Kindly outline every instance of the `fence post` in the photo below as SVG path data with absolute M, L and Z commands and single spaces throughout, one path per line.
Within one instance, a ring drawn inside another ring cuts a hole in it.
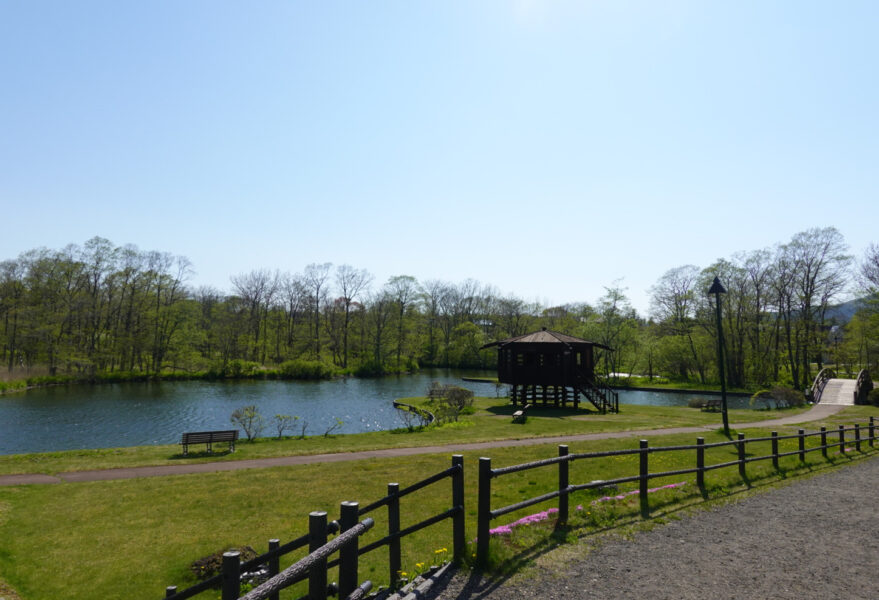
M 479 480 L 477 516 L 477 565 L 484 567 L 487 565 L 489 548 L 489 535 L 491 515 L 491 458 L 485 457 L 480 457 L 479 462 L 479 471 L 478 478 Z
M 358 559 L 359 539 L 355 537 L 340 549 L 339 560 L 339 598 L 345 598 L 353 592 L 358 586 Z M 352 528 L 358 523 L 359 503 L 347 501 L 340 504 L 340 533 Z
M 452 475 L 452 505 L 458 509 L 456 513 L 453 517 L 453 559 L 456 563 L 460 564 L 465 557 L 466 548 L 465 517 L 464 464 L 463 455 L 452 455 L 452 465 L 457 468 L 456 472 Z
M 569 500 L 568 496 L 569 476 L 569 460 L 563 460 L 558 463 L 558 476 L 559 502 L 558 506 L 559 510 L 558 521 L 559 526 L 567 524 L 569 515 Z M 558 457 L 564 457 L 568 456 L 568 445 L 558 445 Z
M 649 467 L 648 458 L 648 440 L 640 440 L 639 446 L 640 450 L 640 476 L 639 485 L 640 507 L 642 518 L 649 518 L 648 482 Z
M 237 551 L 230 551 L 223 554 L 222 567 L 222 600 L 236 600 L 240 595 L 240 553 Z
M 310 600 L 327 600 L 327 560 L 323 559 L 313 563 L 309 571 L 308 596 Z M 327 513 L 323 511 L 314 511 L 309 514 L 309 553 L 313 552 L 327 543 Z
M 828 455 L 827 450 L 827 432 L 826 427 L 822 426 L 820 429 L 821 433 L 821 438 L 822 454 L 824 459 L 827 459 Z
M 874 447 L 875 432 L 874 423 L 874 417 L 871 415 L 868 428 L 869 429 L 868 434 L 868 443 L 871 448 Z
M 860 424 L 854 424 L 855 432 L 855 445 L 856 451 L 861 452 L 861 441 L 860 428 Z
M 844 457 L 846 455 L 845 448 L 845 429 L 844 425 L 838 425 L 839 444 L 840 452 Z
M 798 444 L 799 459 L 802 463 L 805 461 L 805 433 L 804 429 L 798 429 Z
M 174 596 L 177 592 L 177 586 L 167 586 L 166 589 L 165 597 L 168 598 Z
M 268 560 L 269 578 L 270 578 L 280 573 L 280 556 L 274 556 Z M 280 539 L 270 539 L 268 542 L 268 547 L 269 551 L 277 550 L 280 546 Z M 279 600 L 279 593 L 277 592 L 269 596 L 269 600 Z
M 388 507 L 388 534 L 391 539 L 388 544 L 389 557 L 390 587 L 396 590 L 400 577 L 400 573 L 402 569 L 401 556 L 401 540 L 396 536 L 400 530 L 400 512 L 399 483 L 388 483 L 387 488 L 387 494 L 389 498 Z
M 738 467 L 740 476 L 743 480 L 747 480 L 745 465 L 745 433 L 738 433 L 737 442 L 736 444 L 738 453 Z
M 779 470 L 778 444 L 778 431 L 772 431 L 771 434 L 772 462 L 775 470 Z
M 696 443 L 696 452 L 697 450 L 696 460 L 697 474 L 696 472 L 697 481 L 697 485 L 701 491 L 704 491 L 704 469 L 705 465 L 704 456 L 704 445 L 705 441 L 703 437 L 698 437 Z

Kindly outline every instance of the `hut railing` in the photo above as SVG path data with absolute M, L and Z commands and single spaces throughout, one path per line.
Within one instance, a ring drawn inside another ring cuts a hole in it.
M 848 427 L 839 424 L 836 441 L 829 441 L 826 426 L 819 431 L 807 433 L 801 428 L 797 434 L 779 436 L 775 431 L 768 437 L 746 439 L 743 433 L 738 433 L 738 439 L 708 444 L 700 436 L 694 445 L 660 447 L 650 448 L 647 440 L 641 440 L 638 449 L 570 454 L 567 445 L 559 445 L 557 457 L 493 469 L 490 457 L 479 458 L 476 556 L 478 565 L 486 565 L 488 559 L 491 521 L 501 516 L 538 504 L 559 498 L 556 510 L 559 525 L 567 523 L 569 516 L 569 495 L 574 492 L 633 482 L 637 482 L 641 516 L 645 518 L 649 517 L 649 480 L 659 478 L 695 474 L 698 488 L 705 493 L 705 472 L 718 469 L 736 467 L 742 480 L 747 482 L 746 464 L 771 459 L 775 470 L 779 470 L 779 457 L 798 456 L 801 462 L 805 462 L 807 453 L 821 451 L 824 459 L 828 458 L 828 449 L 837 448 L 844 457 L 850 449 L 845 446 L 850 441 L 854 441 L 855 451 L 862 452 L 862 430 L 859 424 Z M 555 490 L 506 506 L 493 509 L 491 505 L 492 481 L 504 475 L 555 465 L 558 471 L 558 484 Z M 615 479 L 573 484 L 569 482 L 569 466 L 573 461 L 639 455 L 639 473 Z M 659 452 L 695 452 L 695 467 L 669 471 L 649 472 L 649 454 Z M 737 460 L 709 465 L 705 464 L 705 451 L 710 448 L 735 447 Z M 746 444 L 771 441 L 771 454 L 747 457 Z M 797 439 L 797 451 L 779 452 L 778 441 Z M 876 432 L 874 418 L 870 417 L 866 440 L 870 447 L 874 447 Z M 806 448 L 806 439 L 820 436 L 819 445 Z M 854 433 L 854 440 L 846 438 L 846 433 Z

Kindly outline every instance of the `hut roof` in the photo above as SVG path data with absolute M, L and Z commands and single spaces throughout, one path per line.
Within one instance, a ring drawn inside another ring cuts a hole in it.
M 563 344 L 569 346 L 579 346 L 586 345 L 611 350 L 609 347 L 599 343 L 593 342 L 558 332 L 548 330 L 544 327 L 542 330 L 523 335 L 501 340 L 484 345 L 481 349 L 497 346 L 504 346 L 508 344 Z

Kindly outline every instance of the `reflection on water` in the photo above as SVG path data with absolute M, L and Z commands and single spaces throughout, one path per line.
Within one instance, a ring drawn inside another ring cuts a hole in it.
M 124 383 L 93 386 L 56 386 L 0 397 L 0 454 L 22 453 L 85 448 L 100 448 L 178 443 L 182 432 L 232 428 L 229 417 L 236 408 L 253 404 L 266 419 L 265 435 L 274 435 L 271 424 L 273 415 L 283 414 L 301 417 L 298 424 L 307 423 L 307 435 L 323 434 L 338 418 L 344 422 L 336 433 L 355 433 L 396 428 L 404 425 L 392 403 L 395 399 L 424 395 L 431 382 L 453 383 L 472 389 L 478 396 L 496 396 L 495 384 L 460 381 L 462 375 L 493 377 L 494 373 L 467 373 L 445 370 L 433 370 L 410 375 L 377 379 L 346 379 L 312 382 L 291 381 L 177 382 Z M 621 404 L 685 405 L 691 396 L 681 394 L 622 390 L 619 395 Z M 741 405 L 740 399 L 731 399 L 730 407 Z

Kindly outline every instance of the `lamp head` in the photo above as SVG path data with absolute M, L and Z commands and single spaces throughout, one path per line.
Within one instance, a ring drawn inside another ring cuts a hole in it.
M 712 285 L 708 291 L 709 294 L 716 294 L 727 293 L 727 291 L 721 283 L 718 277 L 716 276 L 713 281 Z

